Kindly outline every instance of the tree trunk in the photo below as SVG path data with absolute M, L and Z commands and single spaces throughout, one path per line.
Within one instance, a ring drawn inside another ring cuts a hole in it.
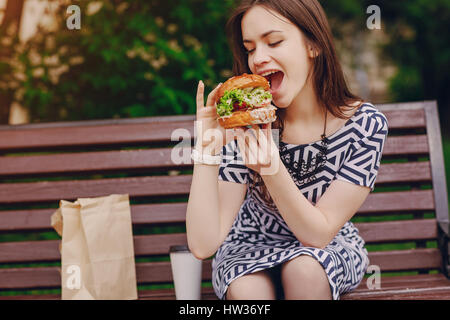
M 0 37 L 5 34 L 11 24 L 13 24 L 16 26 L 15 31 L 17 35 L 20 29 L 20 25 L 24 2 L 26 0 L 7 0 L 4 17 L 2 22 L 0 26 Z M 9 120 L 10 107 L 13 99 L 13 92 L 0 92 L 0 124 L 8 124 Z M 3 50 L 0 50 L 0 60 L 8 60 L 11 56 L 11 51 L 7 49 L 3 48 Z

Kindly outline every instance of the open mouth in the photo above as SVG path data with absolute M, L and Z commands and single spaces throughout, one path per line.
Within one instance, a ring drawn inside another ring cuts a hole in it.
M 284 77 L 284 73 L 280 71 L 277 71 L 264 77 L 269 81 L 270 85 L 270 88 L 271 92 L 277 91 L 281 84 Z

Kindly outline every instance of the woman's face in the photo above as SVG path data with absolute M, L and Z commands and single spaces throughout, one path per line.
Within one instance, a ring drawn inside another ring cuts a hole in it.
M 311 65 L 311 52 L 306 47 L 303 35 L 299 28 L 288 20 L 274 11 L 261 6 L 255 6 L 247 11 L 243 17 L 241 24 L 243 44 L 248 52 L 248 64 L 252 73 L 265 76 L 271 83 L 271 91 L 275 105 L 280 108 L 287 108 L 299 94 L 305 86 L 307 78 Z M 270 71 L 277 71 L 269 76 Z

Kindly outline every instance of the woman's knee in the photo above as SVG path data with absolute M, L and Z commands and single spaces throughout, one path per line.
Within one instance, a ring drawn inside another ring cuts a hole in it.
M 323 268 L 318 261 L 309 256 L 303 255 L 287 262 L 282 267 L 282 281 L 286 300 L 287 299 L 332 299 L 331 290 L 329 285 L 328 278 Z
M 263 270 L 258 272 L 242 276 L 232 281 L 227 290 L 226 295 L 226 300 L 274 300 L 276 297 L 276 293 L 274 284 L 268 272 Z

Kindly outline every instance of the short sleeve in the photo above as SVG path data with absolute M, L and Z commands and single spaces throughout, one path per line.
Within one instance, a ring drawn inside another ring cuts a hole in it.
M 249 169 L 244 165 L 243 159 L 240 153 L 238 145 L 236 140 L 234 140 L 229 143 L 223 147 L 221 155 L 222 155 L 222 161 L 219 168 L 219 180 L 245 184 L 249 183 Z
M 382 154 L 388 131 L 388 123 L 386 117 L 378 111 L 368 116 L 367 120 L 361 128 L 363 131 L 363 138 L 353 143 L 350 150 L 347 154 L 343 164 L 337 173 L 336 179 L 345 181 L 359 185 L 369 187 L 373 191 L 381 160 Z

